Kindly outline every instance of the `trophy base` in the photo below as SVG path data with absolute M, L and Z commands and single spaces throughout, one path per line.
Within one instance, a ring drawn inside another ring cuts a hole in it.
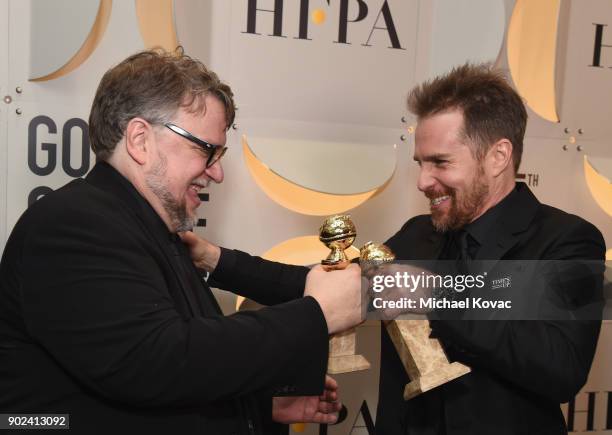
M 328 360 L 328 368 L 327 372 L 330 374 L 336 374 L 352 372 L 370 369 L 370 363 L 361 355 L 341 355 L 343 356 L 330 357 Z
M 435 372 L 428 373 L 419 377 L 405 386 L 404 395 L 404 400 L 408 400 L 434 388 L 466 374 L 470 372 L 470 368 L 458 362 L 453 362 L 446 367 L 437 369 Z

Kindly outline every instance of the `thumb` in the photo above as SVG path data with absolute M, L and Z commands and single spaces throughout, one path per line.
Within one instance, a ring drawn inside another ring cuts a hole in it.
M 182 241 L 186 244 L 190 246 L 194 246 L 197 244 L 198 238 L 192 231 L 187 231 L 183 232 L 179 232 L 178 234 Z

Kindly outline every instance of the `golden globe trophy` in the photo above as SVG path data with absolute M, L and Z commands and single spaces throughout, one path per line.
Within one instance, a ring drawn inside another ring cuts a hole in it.
M 470 368 L 458 362 L 450 362 L 438 339 L 430 338 L 431 330 L 428 320 L 392 320 L 383 322 L 411 381 L 405 386 L 403 399 L 407 400 L 470 372 Z M 368 276 L 372 275 L 380 264 L 393 261 L 396 257 L 386 245 L 369 242 L 360 250 L 360 257 L 363 273 Z
M 328 271 L 338 269 L 343 269 L 348 266 L 349 261 L 344 251 L 352 245 L 356 236 L 356 229 L 349 215 L 334 215 L 325 220 L 319 231 L 319 240 L 332 250 L 327 258 L 321 261 L 324 269 Z M 356 355 L 356 340 L 355 327 L 332 336 L 329 341 L 328 373 L 333 374 L 352 372 L 370 368 L 369 362 L 361 355 Z
M 391 262 L 396 258 L 390 248 L 383 244 L 377 244 L 369 240 L 360 250 L 360 264 L 362 269 L 362 273 L 367 276 L 382 264 Z
M 335 215 L 326 219 L 319 230 L 319 240 L 326 246 L 332 250 L 327 258 L 321 261 L 322 266 L 326 270 L 343 269 L 347 267 L 349 260 L 344 251 L 352 245 L 356 237 L 356 228 L 349 215 Z

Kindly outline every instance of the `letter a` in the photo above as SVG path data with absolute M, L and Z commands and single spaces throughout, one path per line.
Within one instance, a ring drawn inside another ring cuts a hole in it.
M 392 46 L 388 48 L 401 49 L 405 49 L 401 45 L 398 36 L 391 12 L 387 0 L 383 4 L 375 22 L 372 28 L 369 36 L 365 44 L 361 44 L 364 46 L 371 46 L 370 41 L 374 30 L 387 30 L 391 41 Z M 382 13 L 386 26 L 387 27 L 376 27 L 380 17 Z

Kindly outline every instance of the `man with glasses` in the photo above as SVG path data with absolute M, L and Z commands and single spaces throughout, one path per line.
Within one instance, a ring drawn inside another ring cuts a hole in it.
M 98 162 L 85 179 L 77 179 L 33 204 L 20 219 L 9 238 L 0 267 L 0 413 L 69 413 L 71 433 L 271 434 L 284 429 L 272 423 L 298 421 L 335 423 L 340 406 L 334 380 L 325 377 L 329 336 L 361 322 L 359 268 L 355 264 L 343 271 L 324 272 L 317 267 L 307 274 L 236 251 L 220 249 L 211 278 L 218 284 L 271 307 L 255 312 L 223 316 L 209 288 L 193 264 L 178 233 L 193 229 L 201 190 L 210 182 L 221 183 L 224 176 L 220 160 L 226 149 L 226 131 L 233 121 L 235 109 L 231 89 L 199 62 L 183 54 L 148 51 L 131 56 L 104 74 L 93 102 L 89 121 L 91 143 Z

